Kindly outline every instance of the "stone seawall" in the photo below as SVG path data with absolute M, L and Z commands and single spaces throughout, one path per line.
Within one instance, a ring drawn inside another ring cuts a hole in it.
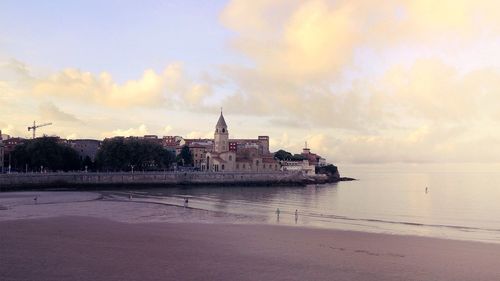
M 39 173 L 17 174 L 4 174 L 0 175 L 0 191 L 6 191 L 27 188 L 60 187 L 85 187 L 143 185 L 208 185 L 212 184 L 227 185 L 232 185 L 239 184 L 246 185 L 261 184 L 265 185 L 292 184 L 303 184 L 305 179 L 301 173 L 279 172 L 261 172 L 257 173 L 213 172 L 138 172 L 134 173 L 126 172 L 120 173 Z

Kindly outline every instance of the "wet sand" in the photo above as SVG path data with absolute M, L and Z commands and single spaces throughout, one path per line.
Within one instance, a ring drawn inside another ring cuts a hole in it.
M 62 217 L 0 221 L 0 280 L 7 280 L 497 280 L 500 275 L 500 245 L 419 237 L 390 235 L 286 226 L 188 223 L 127 223 L 92 217 Z

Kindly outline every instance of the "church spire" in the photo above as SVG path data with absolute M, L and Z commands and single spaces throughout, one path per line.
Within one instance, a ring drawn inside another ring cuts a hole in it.
M 219 153 L 223 152 L 227 152 L 229 149 L 229 134 L 225 120 L 222 111 L 222 107 L 220 116 L 216 125 L 214 137 L 214 151 Z
M 216 125 L 216 128 L 222 127 L 226 127 L 227 129 L 227 125 L 223 116 L 222 109 L 221 107 L 221 112 L 220 116 Z

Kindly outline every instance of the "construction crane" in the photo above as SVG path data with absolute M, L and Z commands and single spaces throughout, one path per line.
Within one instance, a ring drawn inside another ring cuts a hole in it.
M 28 131 L 32 130 L 33 135 L 33 139 L 35 139 L 36 135 L 36 129 L 42 127 L 52 125 L 52 123 L 46 123 L 38 125 L 37 126 L 35 121 L 33 121 L 33 126 L 28 127 Z

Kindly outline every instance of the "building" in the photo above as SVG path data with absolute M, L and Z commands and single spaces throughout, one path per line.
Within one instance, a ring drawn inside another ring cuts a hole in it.
M 256 139 L 231 139 L 229 140 L 230 146 L 230 150 L 237 151 L 238 149 L 242 149 L 250 147 L 256 147 L 258 150 L 260 154 L 265 154 L 270 153 L 269 148 L 269 136 L 258 136 L 258 138 Z
M 27 139 L 16 137 L 12 138 L 11 138 L 4 140 L 3 139 L 4 149 L 4 157 L 9 154 L 14 150 L 17 145 L 23 144 L 26 140 Z
M 180 152 L 183 146 L 188 146 L 191 153 L 193 157 L 193 166 L 201 170 L 202 163 L 206 160 L 206 153 L 213 150 L 214 142 L 212 139 L 183 139 L 183 145 L 178 145 L 176 155 L 180 154 Z
M 4 151 L 3 136 L 1 130 L 0 131 L 0 173 L 3 173 L 4 171 Z
M 256 139 L 230 139 L 228 127 L 221 111 L 221 113 L 215 128 L 212 150 L 205 153 L 205 158 L 201 163 L 201 170 L 216 172 L 252 172 L 275 171 L 279 171 L 279 165 L 278 161 L 274 159 L 274 155 L 269 152 L 269 137 L 265 136 L 261 136 Z
M 26 140 L 27 139 L 17 137 L 13 138 L 3 138 L 7 135 L 3 134 L 0 138 L 0 171 L 5 172 L 8 167 L 9 167 L 10 163 L 10 153 L 12 153 L 16 147 L 16 146 L 21 144 L 25 142 Z M 1 131 L 0 134 L 1 136 Z
M 177 147 L 178 149 L 181 145 L 181 141 L 183 143 L 184 141 L 182 137 L 178 136 L 164 136 L 161 141 L 161 145 L 167 150 L 176 155 L 177 155 Z
M 303 152 L 300 154 L 303 156 L 308 160 L 310 165 L 315 166 L 323 166 L 327 165 L 326 161 L 327 160 L 322 157 L 321 156 L 311 152 L 310 148 L 307 147 L 307 141 L 305 144 L 305 148 L 303 148 Z
M 281 161 L 280 163 L 282 167 L 280 168 L 284 171 L 292 171 L 296 172 L 300 171 L 301 172 L 305 175 L 315 175 L 315 166 L 310 164 L 308 160 L 303 160 L 301 161 Z
M 83 160 L 87 157 L 89 157 L 91 161 L 95 161 L 96 156 L 99 149 L 101 145 L 101 141 L 97 140 L 89 139 L 77 139 L 73 140 L 68 140 L 69 145 L 75 150 L 77 151 L 79 155 L 81 160 Z

